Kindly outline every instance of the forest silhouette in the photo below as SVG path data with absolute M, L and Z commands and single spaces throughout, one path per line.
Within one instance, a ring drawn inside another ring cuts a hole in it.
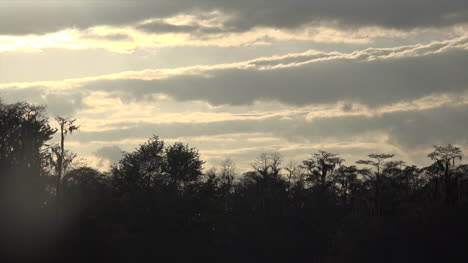
M 132 152 L 127 153 L 106 172 L 74 162 L 76 155 L 67 150 L 67 138 L 79 129 L 79 120 L 57 117 L 54 124 L 50 123 L 44 107 L 22 102 L 13 104 L 0 104 L 0 262 L 32 261 L 37 262 L 156 262 L 203 261 L 226 262 L 267 262 L 272 261 L 321 262 L 468 262 L 468 165 L 462 163 L 463 152 L 454 145 L 435 146 L 427 157 L 433 164 L 421 168 L 396 159 L 392 153 L 371 153 L 353 165 L 346 165 L 338 153 L 319 151 L 300 161 L 286 161 L 277 153 L 263 153 L 251 162 L 251 170 L 240 175 L 231 159 L 226 159 L 219 168 L 205 170 L 198 151 L 181 142 L 168 145 L 155 135 Z M 55 134 L 61 139 L 58 145 L 50 141 Z

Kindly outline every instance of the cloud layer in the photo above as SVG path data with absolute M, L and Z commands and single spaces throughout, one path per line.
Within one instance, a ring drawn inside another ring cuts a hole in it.
M 217 165 L 224 157 L 232 157 L 243 171 L 259 152 L 279 151 L 285 159 L 304 159 L 308 153 L 322 149 L 339 152 L 350 162 L 372 152 L 395 152 L 401 158 L 423 165 L 429 161 L 425 157 L 432 144 L 455 143 L 468 151 L 467 125 L 468 99 L 468 2 L 459 0 L 448 1 L 322 0 L 265 1 L 261 0 L 219 1 L 204 0 L 114 1 L 89 0 L 61 1 L 38 0 L 34 2 L 18 0 L 0 2 L 0 97 L 3 102 L 11 103 L 21 100 L 47 105 L 50 115 L 74 116 L 80 122 L 81 131 L 69 137 L 67 146 L 95 166 L 104 169 L 120 158 L 122 151 L 130 151 L 153 135 L 158 135 L 168 143 L 182 140 L 199 149 L 208 166 Z
M 96 77 L 49 82 L 0 84 L 0 88 L 40 87 L 51 89 L 78 90 L 86 94 L 92 91 L 104 91 L 126 100 L 151 101 L 154 94 L 164 94 L 181 101 L 191 101 L 198 100 L 205 101 L 213 105 L 242 105 L 251 104 L 256 101 L 268 101 L 273 100 L 292 105 L 324 104 L 339 101 L 363 104 L 374 107 L 380 105 L 414 100 L 425 96 L 445 93 L 456 94 L 467 90 L 468 76 L 465 70 L 468 66 L 468 38 L 462 37 L 455 39 L 423 45 L 404 46 L 392 48 L 370 48 L 350 53 L 309 51 L 281 56 L 265 57 L 242 62 L 209 66 L 196 66 L 168 69 L 160 69 L 121 73 Z
M 402 28 L 437 27 L 468 22 L 468 4 L 462 0 L 439 1 L 435 0 L 414 0 L 409 2 L 402 0 L 391 1 L 381 0 L 356 0 L 352 1 L 342 0 L 321 0 L 317 1 L 299 0 L 288 1 L 288 5 L 279 0 L 267 1 L 260 0 L 220 1 L 198 0 L 191 1 L 189 5 L 183 0 L 131 1 L 122 0 L 115 1 L 80 0 L 74 1 L 57 1 L 39 0 L 35 2 L 18 0 L 19 1 L 2 1 L 0 10 L 0 34 L 12 35 L 25 34 L 40 34 L 58 31 L 69 27 L 86 28 L 102 25 L 114 25 L 121 26 L 137 24 L 148 19 L 157 18 L 161 19 L 182 14 L 189 15 L 217 11 L 228 17 L 218 29 L 232 31 L 247 31 L 254 27 L 295 28 L 304 24 L 317 23 L 335 23 L 343 27 L 376 26 L 391 28 Z M 145 28 L 158 33 L 162 30 L 168 31 L 169 24 Z M 177 29 L 171 26 L 170 31 L 184 30 L 192 30 L 188 26 Z

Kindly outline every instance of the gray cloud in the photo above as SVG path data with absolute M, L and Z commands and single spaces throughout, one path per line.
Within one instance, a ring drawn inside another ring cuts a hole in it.
M 117 72 L 141 70 L 151 68 L 172 68 L 193 65 L 210 65 L 220 63 L 226 63 L 249 60 L 262 56 L 269 56 L 280 53 L 297 53 L 311 48 L 316 49 L 348 51 L 363 47 L 344 44 L 321 45 L 302 42 L 277 43 L 260 48 L 253 46 L 217 47 L 213 46 L 191 46 L 163 47 L 156 49 L 137 48 L 132 54 L 125 54 L 110 52 L 103 49 L 76 49 L 44 48 L 39 52 L 26 52 L 19 50 L 4 52 L 0 52 L 0 83 L 41 81 L 46 80 L 56 80 L 103 75 Z
M 83 93 L 76 93 L 66 94 L 54 93 L 50 93 L 45 96 L 43 104 L 47 106 L 47 111 L 53 115 L 68 116 L 73 116 L 78 109 L 82 109 L 86 107 L 83 102 Z
M 95 153 L 96 156 L 110 161 L 113 163 L 117 162 L 121 159 L 123 155 L 123 151 L 120 147 L 116 146 L 104 146 L 106 147 L 99 148 Z
M 101 80 L 85 84 L 81 89 L 88 90 L 103 90 L 126 99 L 140 100 L 152 98 L 147 95 L 160 93 L 167 94 L 178 100 L 199 100 L 206 101 L 214 105 L 228 104 L 233 105 L 245 105 L 260 100 L 274 100 L 293 105 L 332 103 L 339 101 L 357 102 L 372 106 L 395 103 L 401 101 L 408 101 L 432 94 L 463 92 L 467 90 L 468 76 L 465 71 L 468 66 L 467 50 L 447 47 L 442 51 L 436 43 L 434 49 L 420 48 L 413 50 L 413 55 L 409 56 L 393 55 L 387 59 L 392 53 L 387 49 L 380 50 L 374 49 L 360 53 L 353 53 L 354 58 L 338 55 L 334 57 L 330 53 L 327 59 L 299 65 L 262 70 L 255 68 L 222 68 L 202 71 L 203 74 L 190 74 L 173 76 L 165 79 L 147 80 Z M 255 62 L 273 66 L 292 58 L 281 58 L 277 60 L 259 60 Z M 416 56 L 427 52 L 433 50 L 428 55 Z M 305 59 L 299 55 L 299 62 Z M 404 49 L 402 53 L 409 51 Z
M 11 88 L 0 90 L 0 98 L 4 98 L 4 102 L 9 103 L 15 103 L 21 101 L 25 101 L 31 103 L 43 105 L 47 106 L 47 111 L 50 115 L 71 116 L 75 114 L 77 110 L 85 108 L 87 106 L 83 103 L 84 93 L 78 91 L 64 92 L 59 92 L 49 91 L 42 87 L 19 88 L 13 87 Z
M 315 1 L 303 0 L 293 0 L 286 3 L 281 0 L 240 0 L 236 1 L 226 0 L 221 1 L 201 0 L 195 0 L 188 3 L 182 0 L 130 1 L 125 0 L 115 1 L 82 0 L 72 1 L 59 1 L 38 0 L 33 2 L 17 0 L 19 1 L 3 1 L 0 5 L 0 34 L 21 34 L 50 32 L 71 27 L 86 28 L 97 25 L 115 25 L 132 24 L 145 19 L 157 17 L 162 18 L 182 13 L 188 13 L 219 10 L 231 15 L 232 19 L 225 24 L 226 29 L 241 31 L 250 29 L 257 26 L 269 26 L 283 28 L 292 28 L 311 22 L 320 23 L 324 21 L 337 21 L 340 26 L 347 27 L 374 25 L 392 28 L 401 28 L 406 29 L 420 27 L 435 27 L 468 22 L 468 3 L 464 0 L 441 1 L 437 0 L 415 0 L 411 1 L 401 0 L 390 1 L 384 0 L 319 0 Z
M 27 101 L 31 102 L 35 99 L 40 98 L 44 95 L 44 88 L 37 87 L 19 88 L 15 87 L 11 87 L 9 88 L 0 90 L 0 97 L 4 99 L 6 103 L 13 103 L 21 101 Z
M 87 33 L 80 37 L 87 39 L 85 38 L 92 39 L 102 40 L 117 41 L 132 40 L 134 39 L 130 36 L 126 34 L 118 33 L 120 34 L 112 34 L 100 35 L 89 33 Z
M 229 65 L 215 65 L 211 67 L 197 66 L 188 69 L 172 70 L 176 74 L 165 77 L 165 70 L 148 70 L 132 73 L 133 78 L 151 78 L 155 73 L 158 78 L 151 80 L 129 79 L 124 74 L 113 80 L 89 80 L 76 89 L 56 90 L 52 87 L 37 87 L 35 83 L 31 83 L 29 88 L 16 88 L 14 84 L 0 90 L 0 94 L 11 101 L 26 100 L 36 103 L 47 104 L 54 114 L 63 112 L 68 114 L 84 107 L 83 98 L 92 91 L 104 91 L 125 101 L 143 101 L 151 103 L 154 99 L 153 94 L 166 94 L 180 101 L 189 101 L 198 100 L 205 101 L 213 105 L 249 105 L 256 101 L 278 101 L 285 104 L 294 105 L 325 104 L 341 101 L 351 104 L 357 102 L 373 107 L 404 101 L 410 101 L 433 94 L 457 94 L 467 90 L 468 76 L 465 71 L 468 66 L 467 39 L 461 38 L 424 45 L 407 46 L 391 48 L 371 48 L 350 53 L 328 52 L 307 52 L 276 57 L 266 57 Z
M 217 27 L 208 27 L 196 24 L 194 25 L 174 25 L 161 22 L 152 22 L 154 23 L 149 23 L 137 26 L 136 28 L 140 30 L 152 33 L 191 33 L 196 35 L 209 34 L 213 34 L 224 33 L 228 30 Z

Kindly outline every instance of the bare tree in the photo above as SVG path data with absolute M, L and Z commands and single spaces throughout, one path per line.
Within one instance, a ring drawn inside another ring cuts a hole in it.
M 291 186 L 291 182 L 292 180 L 296 180 L 301 174 L 301 167 L 297 161 L 291 160 L 290 160 L 283 169 L 287 171 L 286 177 L 287 177 L 288 188 L 288 192 L 290 192 Z
M 272 153 L 270 153 L 270 166 L 273 176 L 276 177 L 279 175 L 281 169 L 281 165 L 282 161 L 281 162 L 281 157 L 280 153 L 276 152 Z
M 261 153 L 251 164 L 252 168 L 258 173 L 262 176 L 265 177 L 268 175 L 269 167 L 269 158 L 268 153 Z
M 253 160 L 255 161 L 251 163 L 252 168 L 263 177 L 265 178 L 269 175 L 273 175 L 271 176 L 276 177 L 278 176 L 281 169 L 281 155 L 278 153 L 261 153 L 257 159 Z
M 221 177 L 222 183 L 226 185 L 227 187 L 227 191 L 230 192 L 232 188 L 233 182 L 237 172 L 236 166 L 233 160 L 229 158 L 227 158 L 221 162 Z

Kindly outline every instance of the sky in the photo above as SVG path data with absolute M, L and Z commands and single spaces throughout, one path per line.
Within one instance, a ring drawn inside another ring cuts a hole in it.
M 0 0 L 0 99 L 5 103 L 24 101 L 47 106 L 47 112 L 51 118 L 57 115 L 76 118 L 81 130 L 67 137 L 66 146 L 92 166 L 104 170 L 121 158 L 123 152 L 132 151 L 156 134 L 169 145 L 180 140 L 199 150 L 206 168 L 217 166 L 226 158 L 232 158 L 241 172 L 249 169 L 249 163 L 263 152 L 280 152 L 285 164 L 288 160 L 304 160 L 312 153 L 321 150 L 340 153 L 349 165 L 371 153 L 392 153 L 411 164 L 426 165 L 431 163 L 427 156 L 433 145 L 455 144 L 468 152 L 468 0 L 287 0 L 193 0 L 189 1 L 175 0 L 73 0 L 69 1 L 35 0 Z

